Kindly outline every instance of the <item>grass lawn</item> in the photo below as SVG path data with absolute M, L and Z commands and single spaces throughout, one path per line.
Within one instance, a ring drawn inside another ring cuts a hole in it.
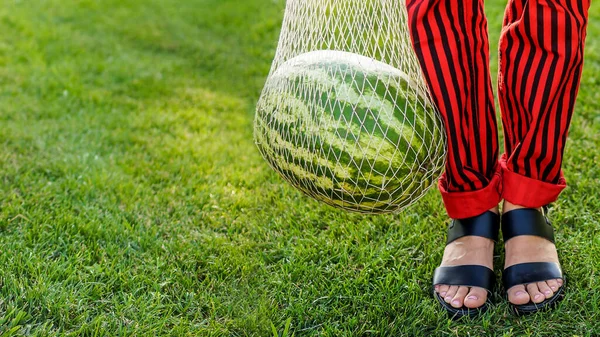
M 458 322 L 448 320 L 430 295 L 431 274 L 441 258 L 447 220 L 438 193 L 433 190 L 419 203 L 400 215 L 364 216 L 338 211 L 306 198 L 279 178 L 260 156 L 252 141 L 253 109 L 273 57 L 284 7 L 284 0 L 38 0 L 26 1 L 6 0 L 0 10 L 0 336 L 274 336 L 273 327 L 282 335 L 287 321 L 294 336 L 600 336 L 600 39 L 600 5 L 592 5 L 584 76 L 568 144 L 565 172 L 570 185 L 552 210 L 563 267 L 568 278 L 568 293 L 559 309 L 547 315 L 513 318 L 498 291 L 495 308 L 479 320 Z M 486 0 L 493 46 L 498 39 L 504 0 Z M 501 249 L 498 249 L 497 272 L 501 266 Z

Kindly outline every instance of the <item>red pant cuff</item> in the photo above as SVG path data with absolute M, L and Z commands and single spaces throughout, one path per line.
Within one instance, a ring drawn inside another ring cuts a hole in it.
M 516 173 L 508 169 L 505 154 L 500 161 L 502 169 L 503 189 L 502 198 L 511 203 L 529 208 L 538 208 L 556 201 L 561 192 L 566 186 L 566 181 L 561 171 L 558 184 L 549 183 L 524 176 Z
M 492 208 L 498 205 L 501 199 L 501 176 L 500 167 L 499 165 L 492 179 L 487 186 L 479 190 L 464 192 L 448 192 L 446 188 L 447 184 L 444 176 L 439 180 L 438 185 L 447 212 L 450 218 L 457 219 L 462 219 L 480 215 Z

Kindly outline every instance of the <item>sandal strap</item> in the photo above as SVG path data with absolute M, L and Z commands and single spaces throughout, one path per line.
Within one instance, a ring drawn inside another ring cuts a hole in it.
M 458 266 L 451 266 L 437 267 L 434 273 L 433 286 L 440 284 L 459 286 L 480 287 L 492 292 L 491 291 L 495 282 L 495 276 L 493 271 L 485 266 L 477 265 L 460 265 Z
M 488 211 L 478 216 L 462 219 L 453 219 L 448 230 L 447 243 L 448 244 L 464 236 L 478 236 L 490 239 L 496 242 L 498 241 L 498 236 L 500 225 L 500 216 L 490 211 Z
M 516 209 L 508 212 L 502 215 L 502 227 L 503 237 L 505 242 L 514 237 L 524 235 L 531 235 L 545 238 L 554 244 L 554 231 L 550 223 L 544 214 L 535 209 Z
M 536 282 L 539 282 L 554 279 L 563 279 L 562 271 L 560 267 L 557 263 L 549 262 L 533 262 L 529 263 L 522 263 L 511 266 L 505 269 L 502 276 L 505 289 L 507 290 L 516 285 L 524 284 L 524 285 Z

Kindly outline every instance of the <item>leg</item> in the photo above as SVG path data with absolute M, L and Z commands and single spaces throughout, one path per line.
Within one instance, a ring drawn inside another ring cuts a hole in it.
M 496 212 L 500 198 L 499 188 L 500 178 L 498 159 L 497 128 L 489 69 L 489 50 L 487 26 L 482 0 L 407 0 L 408 19 L 413 46 L 433 99 L 444 121 L 448 142 L 448 157 L 445 172 L 439 184 L 446 209 L 451 218 L 462 219 L 480 215 L 491 209 Z M 468 235 L 446 246 L 442 266 L 477 264 L 492 268 L 493 250 L 493 240 Z M 476 308 L 486 302 L 487 292 L 481 288 L 472 287 L 440 285 L 435 288 L 446 302 L 457 308 L 463 307 Z
M 500 44 L 500 63 L 498 87 L 505 139 L 506 154 L 502 157 L 504 212 L 524 207 L 537 208 L 555 201 L 566 184 L 561 168 L 565 143 L 577 93 L 583 64 L 583 49 L 585 40 L 589 0 L 510 0 L 507 7 Z M 507 241 L 505 267 L 524 262 L 558 262 L 558 256 L 554 244 L 539 237 L 526 236 Z M 531 301 L 538 303 L 552 296 L 554 291 L 563 284 L 561 280 L 550 280 L 526 286 L 514 286 L 509 291 L 509 300 L 515 304 L 523 304 Z
M 500 181 L 498 159 L 497 124 L 489 68 L 489 48 L 487 26 L 482 0 L 407 0 L 408 18 L 413 46 L 419 61 L 434 102 L 444 121 L 448 142 L 448 155 L 445 173 L 438 184 L 447 210 L 451 218 L 465 218 L 478 215 L 498 205 L 500 198 L 498 187 Z
M 498 86 L 505 139 L 505 154 L 501 161 L 503 169 L 503 198 L 511 203 L 533 208 L 537 208 L 555 201 L 566 184 L 561 168 L 567 134 L 578 90 L 583 63 L 583 51 L 590 0 L 510 0 L 507 8 L 500 44 L 500 68 Z

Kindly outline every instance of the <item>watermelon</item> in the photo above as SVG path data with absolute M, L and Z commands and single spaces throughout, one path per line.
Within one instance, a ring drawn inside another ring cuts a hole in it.
M 446 153 L 445 140 L 441 121 L 427 95 L 411 78 L 397 68 L 364 56 L 340 51 L 317 51 L 300 55 L 282 64 L 268 79 L 258 104 L 254 127 L 255 141 L 261 153 L 273 169 L 294 186 L 309 196 L 333 206 L 348 210 L 367 213 L 381 213 L 397 211 L 418 199 L 442 173 Z

